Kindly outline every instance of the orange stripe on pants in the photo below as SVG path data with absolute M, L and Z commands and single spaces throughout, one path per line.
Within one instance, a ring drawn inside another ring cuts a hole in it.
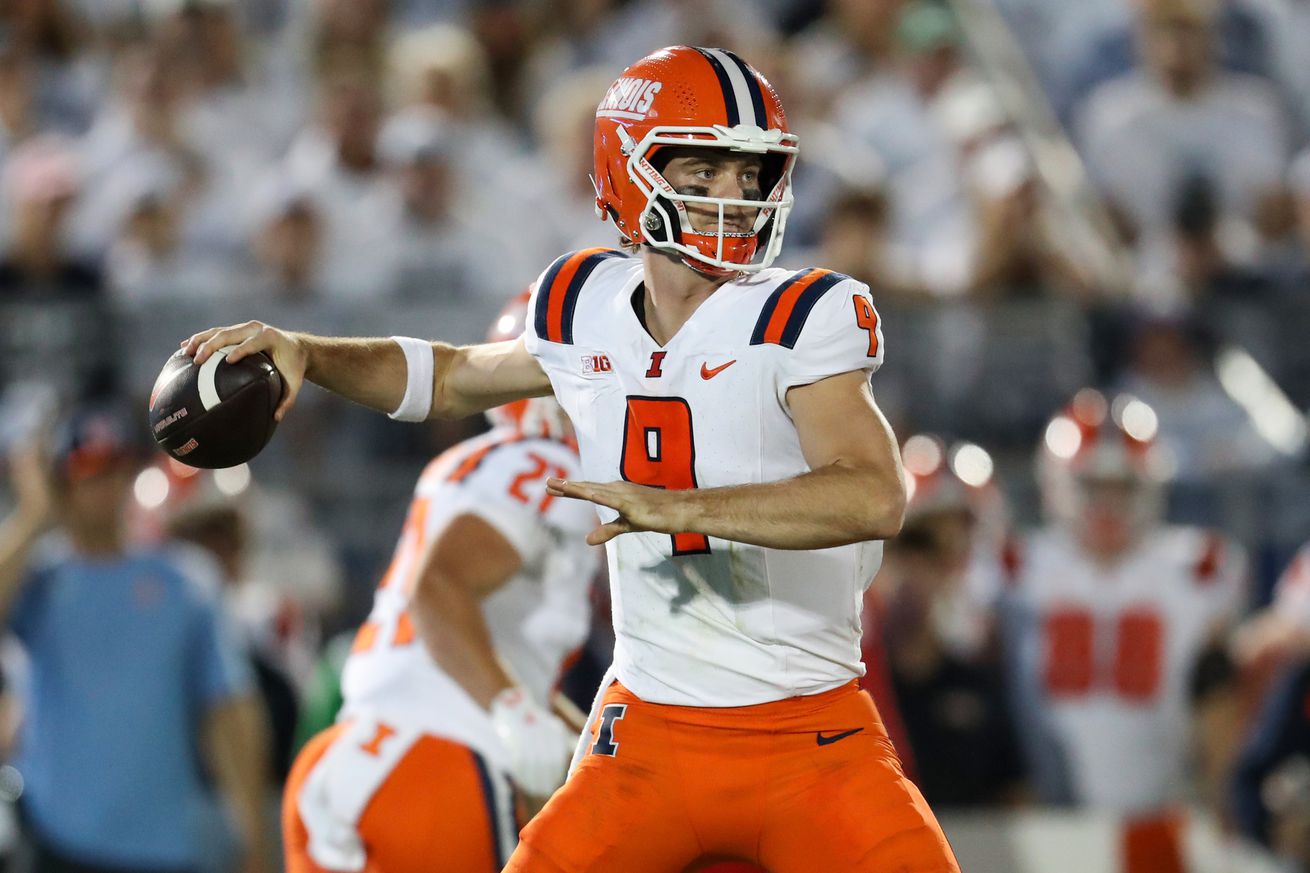
M 364 873 L 431 873 L 437 869 L 468 873 L 498 873 L 492 824 L 473 752 L 463 745 L 430 735 L 422 737 L 395 766 L 365 808 L 357 828 L 369 858 Z M 311 738 L 294 763 L 284 791 L 282 818 L 286 873 L 328 873 L 308 855 L 308 834 L 298 812 L 297 801 L 307 776 L 347 725 L 338 724 Z
M 1185 873 L 1186 867 L 1183 856 L 1181 833 L 1183 820 L 1179 814 L 1168 812 L 1156 816 L 1137 818 L 1125 822 L 1122 833 L 1123 873 Z

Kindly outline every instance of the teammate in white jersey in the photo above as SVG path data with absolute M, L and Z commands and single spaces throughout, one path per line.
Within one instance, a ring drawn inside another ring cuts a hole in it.
M 1198 658 L 1236 618 L 1245 594 L 1244 560 L 1239 548 L 1216 532 L 1162 524 L 1164 460 L 1154 440 L 1157 418 L 1144 402 L 1122 395 L 1109 404 L 1100 393 L 1086 389 L 1047 426 L 1038 467 L 1050 524 L 1008 552 L 1007 633 L 1020 693 L 1020 726 L 1027 729 L 1034 777 L 1045 797 L 1125 815 L 1127 871 L 1181 870 L 1172 808 L 1183 800 L 1190 730 L 1189 684 Z
M 589 586 L 600 564 L 584 538 L 596 519 L 586 503 L 557 499 L 545 491 L 547 477 L 573 477 L 579 465 L 567 421 L 553 399 L 536 397 L 490 411 L 494 429 L 443 452 L 421 473 L 393 559 L 375 594 L 374 607 L 359 631 L 342 675 L 343 706 L 337 725 L 312 739 L 297 759 L 284 794 L 284 839 L 289 873 L 366 869 L 400 873 L 445 869 L 465 873 L 501 871 L 517 840 L 517 790 L 544 800 L 562 781 L 577 732 L 550 713 L 563 665 L 585 638 L 589 623 Z M 512 338 L 522 331 L 526 293 L 497 321 L 501 333 Z
M 906 494 L 895 440 L 871 393 L 869 376 L 882 363 L 883 337 L 867 286 L 829 270 L 772 270 L 792 203 L 791 172 L 798 148 L 775 91 L 757 71 L 728 51 L 680 46 L 658 51 L 628 68 L 601 99 L 595 125 L 597 212 L 615 222 L 627 251 L 593 250 L 562 256 L 538 280 L 524 337 L 514 342 L 460 348 L 408 339 L 344 340 L 289 334 L 255 322 L 198 333 L 182 344 L 201 361 L 226 344 L 237 358 L 259 349 L 271 353 L 289 386 L 282 413 L 293 403 L 303 377 L 399 418 L 456 417 L 515 399 L 554 392 L 577 429 L 586 480 L 551 479 L 550 493 L 595 502 L 604 523 L 587 540 L 607 544 L 616 627 L 615 681 L 605 684 L 592 716 L 589 740 L 568 782 L 526 829 L 507 870 L 665 872 L 710 857 L 742 858 L 779 873 L 820 870 L 958 870 L 944 836 L 916 788 L 905 779 L 870 698 L 858 690 L 861 595 L 880 563 L 880 540 L 899 530 Z

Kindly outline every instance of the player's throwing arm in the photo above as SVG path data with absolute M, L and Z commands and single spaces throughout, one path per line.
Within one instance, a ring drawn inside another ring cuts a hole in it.
M 549 381 L 535 359 L 516 341 L 460 347 L 410 338 L 331 338 L 284 331 L 256 321 L 198 332 L 180 344 L 199 366 L 221 348 L 234 347 L 226 359 L 233 363 L 254 352 L 267 352 L 280 372 L 287 388 L 275 416 L 279 421 L 293 405 L 305 379 L 356 402 L 403 420 L 423 420 L 430 417 L 459 418 L 514 400 L 551 393 Z

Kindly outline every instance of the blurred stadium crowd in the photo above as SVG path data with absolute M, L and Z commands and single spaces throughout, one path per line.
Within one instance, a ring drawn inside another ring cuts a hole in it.
M 929 800 L 940 808 L 1082 803 L 1130 813 L 1196 805 L 1232 834 L 1272 847 L 1294 869 L 1310 868 L 1309 558 L 1293 559 L 1310 532 L 1305 413 L 1310 399 L 1310 3 L 1305 0 L 175 0 L 2 0 L 0 33 L 0 449 L 21 448 L 49 409 L 114 396 L 142 412 L 155 373 L 180 339 L 205 326 L 257 318 L 285 327 L 341 334 L 403 333 L 476 341 L 502 303 L 565 250 L 617 242 L 612 226 L 596 221 L 590 182 L 592 113 L 624 65 L 664 44 L 724 45 L 752 61 L 779 89 L 802 147 L 782 266 L 824 265 L 869 283 L 878 302 L 890 351 L 874 392 L 904 442 L 907 468 L 918 485 L 949 480 L 952 488 L 921 491 L 869 601 L 870 659 Z M 1140 802 L 1113 786 L 1087 793 L 1051 775 L 1023 731 L 1039 704 L 1022 698 L 1004 657 L 1006 545 L 1044 519 L 1037 455 L 1057 451 L 1048 422 L 1086 386 L 1098 387 L 1122 423 L 1124 391 L 1145 404 L 1148 435 L 1160 446 L 1167 519 L 1218 531 L 1245 559 L 1229 568 L 1240 590 L 1212 616 L 1232 633 L 1183 652 L 1180 729 L 1112 740 L 1182 762 L 1165 795 Z M 267 451 L 248 468 L 197 477 L 154 460 L 135 480 L 132 525 L 141 537 L 186 536 L 228 556 L 232 610 L 257 658 L 276 733 L 273 791 L 296 740 L 332 718 L 333 669 L 394 543 L 413 478 L 435 452 L 485 427 L 480 421 L 403 426 L 309 390 Z M 609 659 L 603 581 L 591 641 L 570 681 L 584 703 Z M 22 656 L 5 659 L 21 688 Z

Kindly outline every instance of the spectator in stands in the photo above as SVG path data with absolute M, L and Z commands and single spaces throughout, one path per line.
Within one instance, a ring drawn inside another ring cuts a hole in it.
M 182 85 L 182 126 L 188 139 L 202 152 L 211 171 L 223 172 L 239 183 L 248 183 L 252 174 L 284 151 L 305 118 L 305 100 L 259 66 L 245 39 L 237 0 L 157 0 L 149 6 L 161 51 L 173 61 Z
M 828 205 L 816 250 L 797 260 L 827 264 L 833 270 L 856 278 L 876 289 L 898 296 L 909 296 L 918 290 L 900 281 L 906 271 L 904 265 L 895 263 L 895 256 L 889 239 L 890 207 L 885 192 L 878 188 L 848 189 Z
M 1199 172 L 1179 179 L 1168 232 L 1150 239 L 1142 252 L 1135 296 L 1155 306 L 1209 308 L 1217 301 L 1257 304 L 1266 301 L 1273 288 L 1274 273 L 1268 260 L 1277 247 L 1268 247 L 1256 264 L 1256 242 L 1251 223 L 1221 211 L 1213 178 Z M 1287 197 L 1276 191 L 1260 205 L 1260 214 L 1254 217 L 1262 230 L 1279 237 L 1287 237 L 1290 218 L 1276 217 L 1282 228 L 1271 227 L 1275 212 L 1287 214 Z
M 1298 123 L 1301 139 L 1310 134 L 1310 64 L 1306 64 L 1306 46 L 1310 44 L 1310 4 L 1303 0 L 1248 0 L 1251 9 L 1260 18 L 1268 38 L 1268 61 L 1271 75 L 1281 87 L 1281 91 Z
M 1263 204 L 1280 193 L 1288 160 L 1289 124 L 1272 86 L 1266 81 L 1220 69 L 1215 58 L 1217 0 L 1141 0 L 1138 10 L 1138 45 L 1144 69 L 1099 87 L 1079 111 L 1078 139 L 1092 177 L 1124 224 L 1126 233 L 1147 255 L 1169 247 L 1167 241 L 1184 187 L 1192 180 L 1203 177 L 1212 189 L 1218 214 L 1252 227 Z
M 1289 172 L 1289 185 L 1294 205 L 1297 232 L 1306 260 L 1310 262 L 1310 148 L 1307 148 L 1298 155 Z
M 1213 347 L 1199 321 L 1184 312 L 1162 313 L 1143 311 L 1137 317 L 1121 388 L 1145 402 L 1158 418 L 1157 442 L 1168 452 L 1176 481 L 1193 485 L 1207 483 L 1224 474 L 1259 471 L 1274 463 L 1278 456 L 1271 445 L 1255 430 L 1247 413 L 1223 390 L 1208 362 Z
M 916 764 L 918 785 L 932 804 L 951 807 L 976 806 L 1016 801 L 1021 798 L 1024 771 L 998 668 L 985 657 L 992 621 L 988 605 L 981 602 L 974 578 L 985 571 L 977 562 L 994 562 L 992 555 L 982 556 L 981 514 L 994 510 L 995 487 L 979 477 L 986 470 L 967 466 L 981 463 L 977 445 L 964 450 L 965 473 L 976 484 L 967 484 L 952 468 L 944 442 L 917 434 L 904 445 L 908 482 L 914 482 L 902 532 L 887 544 L 885 563 L 874 585 L 882 607 L 875 610 L 880 622 L 865 632 L 882 634 L 896 700 Z M 953 454 L 959 467 L 958 446 Z
M 358 302 L 375 301 L 393 287 L 396 263 L 397 216 L 376 145 L 383 104 L 376 84 L 362 67 L 349 66 L 326 71 L 321 80 L 317 121 L 301 133 L 276 174 L 282 174 L 299 190 L 310 196 L 321 218 L 322 245 L 319 253 L 318 284 L 322 300 Z
M 767 57 L 776 52 L 777 16 L 754 0 L 602 0 L 570 0 L 565 14 L 551 13 L 541 24 L 545 32 L 535 52 L 538 56 L 527 69 L 524 84 L 534 105 L 542 86 L 586 67 L 621 69 L 635 56 L 651 51 L 653 47 L 679 44 L 724 47 L 746 57 Z M 847 33 L 861 32 L 853 27 Z
M 813 103 L 811 111 L 825 116 L 843 92 L 861 81 L 886 69 L 896 52 L 897 28 L 906 0 L 837 0 L 826 5 L 824 13 L 784 45 L 791 80 Z
M 959 170 L 960 152 L 939 115 L 939 102 L 974 78 L 959 53 L 960 32 L 952 15 L 937 4 L 923 0 L 905 6 L 895 28 L 898 63 L 882 63 L 846 92 L 833 106 L 832 121 L 847 134 L 876 150 L 886 168 L 885 186 L 891 202 L 893 241 L 912 271 L 909 281 L 937 295 L 956 296 L 969 290 L 975 231 L 973 213 Z
M 12 234 L 10 249 L 0 264 L 0 298 L 49 299 L 61 296 L 86 298 L 98 295 L 102 279 L 96 267 L 69 254 L 65 238 L 67 217 L 79 191 L 79 166 L 74 153 L 68 144 L 52 137 L 40 137 L 26 142 L 10 155 L 4 168 L 4 185 L 10 209 L 8 221 Z
M 1050 211 L 1044 208 L 1041 187 L 1025 145 L 1015 136 L 995 135 L 964 156 L 966 184 L 975 211 L 976 235 L 970 268 L 969 289 L 974 297 L 985 300 L 1004 295 L 1068 294 L 1086 297 L 1091 291 L 1090 281 L 1059 248 Z
M 24 139 L 36 131 L 38 123 L 33 104 L 34 72 L 33 65 L 11 46 L 0 48 L 0 156 L 5 155 Z
M 113 298 L 128 305 L 161 301 L 234 299 L 242 294 L 225 259 L 215 254 L 204 256 L 193 246 L 185 245 L 186 220 L 195 204 L 187 198 L 195 192 L 169 163 L 146 162 L 116 175 L 115 188 L 121 184 L 122 196 L 129 205 L 122 226 L 108 253 L 105 265 L 106 278 Z
M 380 151 L 390 171 L 397 192 L 398 226 L 395 294 L 403 299 L 427 300 L 463 297 L 499 299 L 506 289 L 525 284 L 524 275 L 544 267 L 528 263 L 517 273 L 506 266 L 516 261 L 515 252 L 504 245 L 508 240 L 484 231 L 462 214 L 456 195 L 455 169 L 451 164 L 451 139 L 444 120 L 437 111 L 415 106 L 389 119 L 381 134 Z M 532 216 L 541 225 L 547 223 L 539 213 Z M 515 224 L 512 216 L 506 215 L 506 223 Z
M 32 0 L 5 4 L 0 10 L 0 23 L 12 51 L 30 63 L 34 78 L 34 105 L 41 129 L 68 134 L 80 134 L 91 120 L 95 102 L 101 95 L 100 81 L 102 74 L 94 55 L 88 51 L 92 36 L 72 0 Z
M 313 29 L 311 39 L 310 53 L 315 70 L 320 74 L 338 69 L 344 66 L 357 68 L 372 79 L 382 75 L 386 60 L 388 15 L 390 0 L 312 0 L 308 11 Z
M 319 299 L 322 263 L 321 253 L 324 242 L 324 221 L 320 210 L 310 195 L 282 179 L 268 179 L 255 198 L 252 242 L 256 272 L 250 288 L 258 296 L 288 302 L 307 302 Z
M 554 82 L 533 111 L 533 132 L 539 151 L 520 158 L 506 170 L 499 186 L 505 195 L 523 204 L 523 208 L 506 217 L 500 237 L 505 250 L 523 253 L 518 270 L 517 285 L 536 275 L 561 252 L 597 246 L 615 246 L 619 235 L 612 223 L 597 221 L 594 189 L 589 177 L 593 171 L 593 137 L 596 109 L 613 80 L 612 71 L 581 70 Z
M 38 873 L 63 871 L 200 870 L 206 863 L 197 824 L 207 799 L 196 764 L 197 749 L 227 802 L 244 846 L 243 870 L 264 870 L 269 848 L 262 818 L 263 727 L 250 693 L 250 679 L 223 624 L 214 569 L 196 554 L 173 548 L 138 550 L 126 545 L 124 518 L 137 458 L 124 418 L 111 412 L 84 409 L 68 420 L 55 437 L 51 470 L 44 469 L 34 445 L 17 454 L 10 472 L 18 506 L 5 521 L 0 538 L 0 600 L 7 623 L 25 647 L 31 667 L 17 765 L 27 784 L 21 800 Z M 51 524 L 57 533 L 40 539 Z
M 623 22 L 615 14 L 620 5 L 616 0 L 567 0 L 558 4 L 539 22 L 541 32 L 523 75 L 524 98 L 528 106 L 535 107 L 549 85 L 579 70 L 590 68 L 621 69 L 632 55 L 631 50 L 646 51 L 645 44 L 630 49 L 622 46 L 618 38 Z
M 131 189 L 121 181 L 162 163 L 169 166 L 199 192 L 205 187 L 207 170 L 202 156 L 187 138 L 180 121 L 181 82 L 175 60 L 158 50 L 137 46 L 125 52 L 114 67 L 115 93 L 104 103 L 92 127 L 80 144 L 84 192 L 75 215 L 72 232 L 76 249 L 99 256 L 106 252 L 131 205 Z
M 453 162 L 462 178 L 469 180 L 470 191 L 460 193 L 477 218 L 493 226 L 504 219 L 502 189 L 496 184 L 501 171 L 523 153 L 515 132 L 495 110 L 489 65 L 484 50 L 466 30 L 453 24 L 441 24 L 399 35 L 392 47 L 389 59 L 389 91 L 398 108 L 420 105 L 439 110 L 449 123 Z
M 1133 14 L 1152 1 L 1141 0 L 1089 3 L 1084 0 L 1072 0 L 1073 9 L 1046 10 L 1057 33 L 1043 45 L 1033 46 L 1041 53 L 1054 102 L 1062 118 L 1069 119 L 1074 110 L 1099 86 L 1132 72 L 1142 60 L 1134 42 L 1141 34 L 1134 32 Z M 1276 31 L 1268 15 L 1260 15 L 1257 6 L 1270 0 L 1219 0 L 1215 5 L 1215 34 L 1217 62 L 1225 70 L 1265 78 L 1275 72 L 1271 51 Z M 1080 15 L 1089 6 L 1097 10 L 1093 16 Z

